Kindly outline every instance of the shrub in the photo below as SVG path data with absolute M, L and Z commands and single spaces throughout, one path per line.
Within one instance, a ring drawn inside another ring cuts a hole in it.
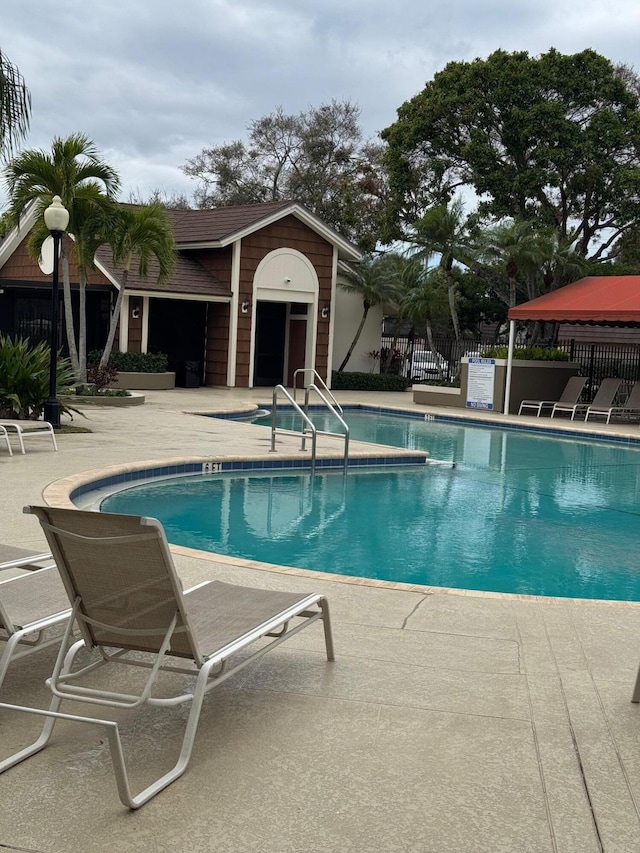
M 377 374 L 362 372 L 344 372 L 332 371 L 332 390 L 382 391 L 405 391 L 412 383 L 404 376 L 389 374 Z
M 113 352 L 109 359 L 108 366 L 113 368 L 119 372 L 161 373 L 167 371 L 167 365 L 168 359 L 166 354 L 158 353 L 118 352 Z M 98 364 L 102 355 L 101 351 L 93 351 L 88 354 L 87 362 L 91 364 Z
M 32 348 L 29 339 L 15 338 L 0 335 L 0 416 L 21 419 L 38 419 L 42 414 L 45 403 L 49 395 L 49 376 L 50 350 L 48 345 L 42 342 Z M 75 376 L 68 359 L 57 356 L 57 391 L 73 383 Z
M 117 374 L 116 368 L 109 364 L 104 368 L 100 368 L 98 363 L 87 363 L 87 383 L 94 386 L 99 390 L 107 388 L 116 378 Z
M 396 348 L 390 351 L 390 348 L 383 346 L 381 349 L 372 351 L 366 354 L 375 362 L 380 362 L 380 371 L 384 373 L 397 375 L 401 373 L 403 368 L 405 359 L 402 351 Z
M 560 348 L 530 347 L 514 348 L 513 358 L 521 360 L 552 361 L 569 361 L 569 355 L 566 351 Z M 508 346 L 493 346 L 491 347 L 482 347 L 481 355 L 485 358 L 493 358 L 506 359 L 508 355 Z

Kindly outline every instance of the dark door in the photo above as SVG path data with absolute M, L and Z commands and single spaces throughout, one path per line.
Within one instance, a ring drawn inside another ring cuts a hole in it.
M 286 303 L 262 302 L 257 302 L 255 352 L 254 367 L 254 379 L 253 384 L 257 386 L 274 386 L 283 382 L 284 366 L 286 321 L 287 307 Z
M 165 353 L 168 358 L 168 370 L 176 372 L 176 384 L 182 387 L 193 387 L 199 385 L 202 380 L 206 325 L 206 303 L 198 301 L 166 300 L 153 298 L 149 302 L 149 317 L 148 352 Z

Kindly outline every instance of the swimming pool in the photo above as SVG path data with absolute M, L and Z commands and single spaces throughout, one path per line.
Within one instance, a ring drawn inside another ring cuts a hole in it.
M 640 525 L 640 448 L 450 423 L 418 421 L 395 417 L 348 415 L 353 437 L 419 449 L 427 447 L 434 458 L 456 462 L 458 467 L 350 472 L 345 478 L 339 473 L 259 473 L 195 476 L 152 482 L 114 494 L 101 503 L 104 511 L 137 513 L 158 517 L 165 526 L 169 540 L 177 544 L 258 561 L 408 583 L 513 593 L 640 601 L 640 571 L 637 554 Z

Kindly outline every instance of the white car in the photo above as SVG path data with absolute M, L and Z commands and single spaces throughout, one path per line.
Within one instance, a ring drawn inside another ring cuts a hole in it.
M 448 363 L 439 353 L 428 350 L 414 350 L 411 361 L 410 377 L 412 381 L 420 381 L 429 378 L 444 376 L 448 374 Z

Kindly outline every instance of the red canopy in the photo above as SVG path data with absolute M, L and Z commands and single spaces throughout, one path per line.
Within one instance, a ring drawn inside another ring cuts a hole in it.
M 596 323 L 606 325 L 634 325 L 640 323 L 640 276 L 600 276 L 584 278 L 530 301 L 509 309 L 508 316 L 510 320 L 522 320 L 551 321 L 569 323 Z

